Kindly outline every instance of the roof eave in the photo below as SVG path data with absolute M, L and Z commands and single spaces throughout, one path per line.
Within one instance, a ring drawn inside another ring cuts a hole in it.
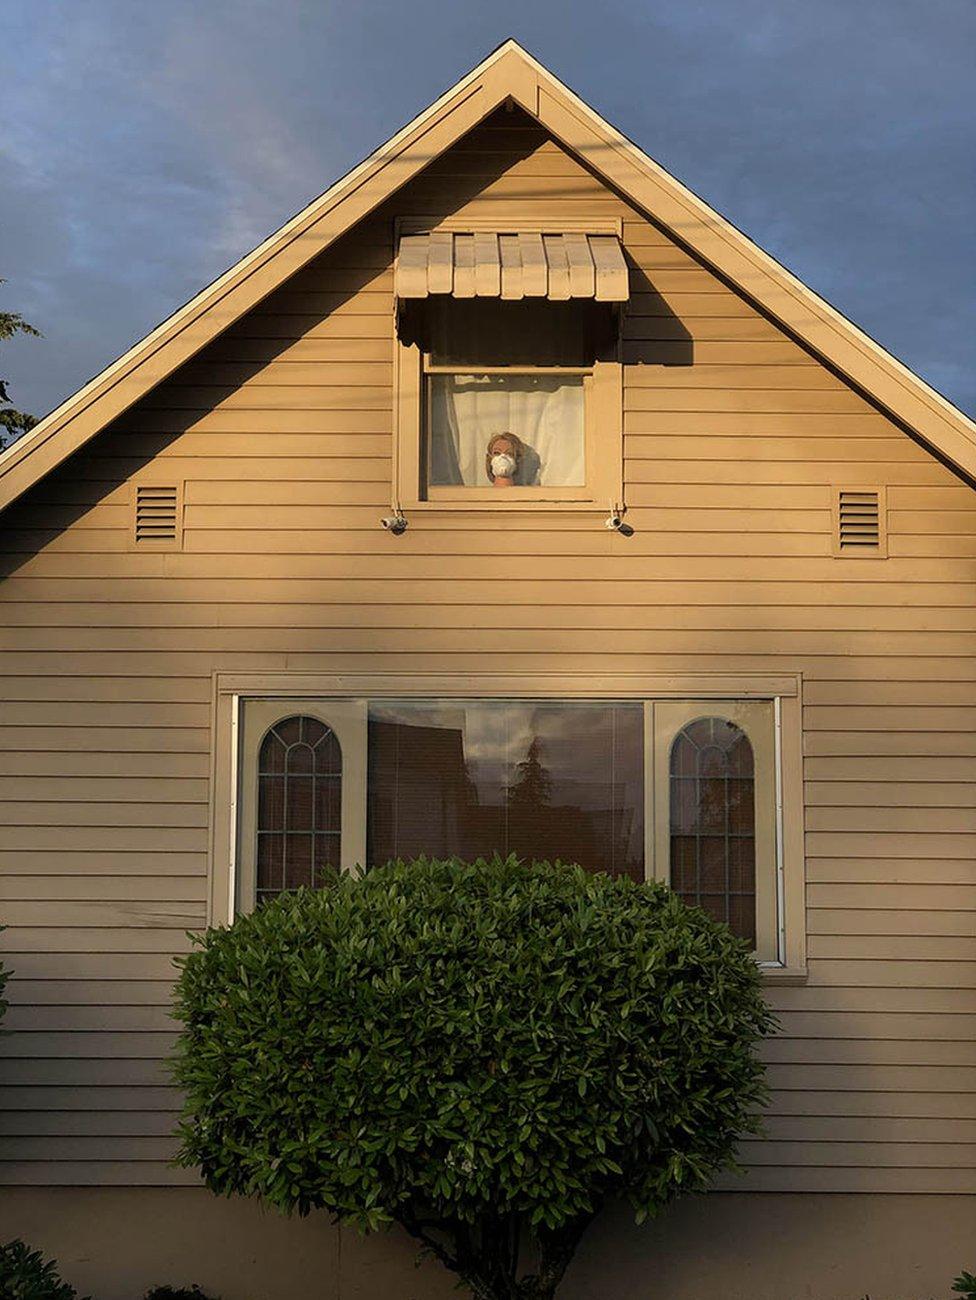
M 358 165 L 61 404 L 0 455 L 0 509 L 5 507 L 133 404 L 335 240 L 464 133 L 507 98 L 507 77 L 497 74 L 497 65 L 511 55 L 508 41 Z
M 376 151 L 56 409 L 0 456 L 0 509 L 13 501 L 313 258 L 503 102 L 513 98 L 574 153 L 809 347 L 969 478 L 976 479 L 976 424 L 620 133 L 510 38 Z

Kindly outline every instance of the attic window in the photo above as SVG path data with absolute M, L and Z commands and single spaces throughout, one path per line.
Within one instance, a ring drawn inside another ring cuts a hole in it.
M 141 484 L 136 486 L 133 516 L 133 542 L 138 549 L 178 549 L 182 541 L 182 492 L 180 485 Z
M 460 232 L 440 231 L 401 238 L 397 267 L 398 327 L 399 499 L 404 506 L 442 508 L 606 508 L 619 501 L 621 448 L 619 305 L 628 292 L 626 263 L 616 234 Z
M 423 363 L 424 455 L 426 484 L 433 499 L 441 490 L 523 488 L 584 490 L 586 482 L 586 442 L 585 409 L 595 361 L 595 344 L 586 307 L 581 304 L 474 302 L 441 299 L 428 305 Z
M 834 554 L 848 558 L 882 558 L 886 553 L 885 501 L 883 489 L 846 489 L 840 488 L 835 490 L 834 512 Z

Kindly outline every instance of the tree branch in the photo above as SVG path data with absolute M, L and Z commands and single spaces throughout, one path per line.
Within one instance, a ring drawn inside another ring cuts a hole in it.
M 471 1287 L 477 1300 L 509 1300 L 500 1294 L 482 1270 L 478 1252 L 473 1247 L 467 1225 L 457 1222 L 449 1227 L 414 1217 L 402 1211 L 396 1217 L 403 1228 L 439 1259 L 441 1263 Z M 428 1228 L 439 1227 L 448 1232 L 455 1238 L 454 1253 L 442 1242 L 432 1235 Z
M 462 1270 L 460 1260 L 451 1254 L 448 1248 L 427 1232 L 427 1226 L 434 1226 L 425 1223 L 401 1213 L 397 1218 L 403 1228 L 412 1236 L 419 1241 L 449 1269 L 454 1272 L 460 1274 Z
M 517 1295 L 521 1300 L 552 1300 L 585 1231 L 601 1208 L 597 1206 L 591 1211 L 578 1217 L 556 1230 L 539 1229 L 536 1234 L 540 1249 L 540 1265 L 537 1273 L 529 1275 L 519 1283 Z

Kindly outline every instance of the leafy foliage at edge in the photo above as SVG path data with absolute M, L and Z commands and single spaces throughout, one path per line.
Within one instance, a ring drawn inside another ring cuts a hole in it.
M 7 381 L 0 379 L 0 451 L 32 428 L 37 422 L 35 417 L 12 407 L 7 387 Z M 41 337 L 40 332 L 18 313 L 0 312 L 0 343 L 19 334 Z M 5 282 L 0 278 L 0 286 Z
M 0 1295 L 5 1300 L 78 1300 L 75 1289 L 61 1280 L 57 1272 L 57 1264 L 55 1260 L 45 1261 L 39 1251 L 33 1250 L 22 1241 L 16 1239 L 0 1245 Z

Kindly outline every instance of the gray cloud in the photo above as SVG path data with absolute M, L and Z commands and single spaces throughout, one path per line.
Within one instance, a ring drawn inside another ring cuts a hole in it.
M 7 0 L 5 107 L 0 143 L 5 182 L 0 193 L 0 274 L 7 277 L 3 303 L 34 320 L 46 337 L 5 348 L 5 368 L 18 404 L 43 414 L 346 170 L 507 35 L 514 35 L 649 152 L 892 351 L 965 409 L 976 409 L 971 343 L 976 325 L 976 189 L 973 60 L 976 53 L 976 8 L 967 0 L 691 0 L 667 8 L 617 0 L 584 8 L 540 0 L 536 4 L 363 0 L 352 6 L 299 0 L 173 0 L 162 7 L 145 0 Z

